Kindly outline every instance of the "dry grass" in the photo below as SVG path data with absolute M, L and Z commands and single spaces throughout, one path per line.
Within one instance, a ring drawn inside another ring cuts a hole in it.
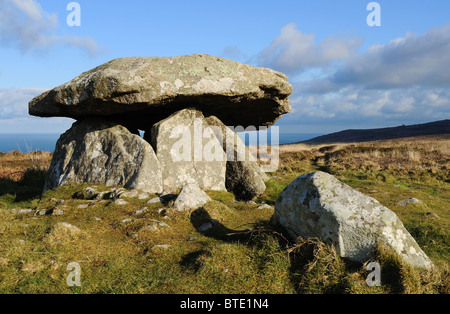
M 29 153 L 23 153 L 16 151 L 5 153 L 0 153 L 0 179 L 6 179 L 16 181 L 20 181 L 23 177 L 26 172 L 31 169 L 36 170 L 44 170 L 48 168 L 50 164 L 52 156 L 52 153 L 47 152 L 43 152 L 37 151 Z
M 450 172 L 450 135 L 442 135 L 440 136 L 433 136 L 413 138 L 408 138 L 361 143 L 353 143 L 329 145 L 323 145 L 309 146 L 302 144 L 285 145 L 280 147 L 281 158 L 289 162 L 289 157 L 299 153 L 315 156 L 310 158 L 320 167 L 323 167 L 329 171 L 335 173 L 348 170 L 353 171 L 376 172 L 385 171 L 393 175 L 409 175 L 412 177 L 419 175 L 422 180 L 424 176 L 433 177 L 446 182 L 449 178 Z
M 450 135 L 438 135 L 406 138 L 387 140 L 383 140 L 370 142 L 354 143 L 322 144 L 321 145 L 293 144 L 280 145 L 280 152 L 295 152 L 302 151 L 327 152 L 332 152 L 341 150 L 346 147 L 365 147 L 375 149 L 387 148 L 400 149 L 408 148 L 410 150 L 421 148 L 430 151 L 437 151 L 445 155 L 450 155 Z
M 314 147 L 318 147 L 304 144 L 287 144 L 285 145 L 280 145 L 280 150 L 279 148 L 280 153 L 298 152 L 301 151 L 311 151 Z M 321 145 L 324 146 L 326 145 Z

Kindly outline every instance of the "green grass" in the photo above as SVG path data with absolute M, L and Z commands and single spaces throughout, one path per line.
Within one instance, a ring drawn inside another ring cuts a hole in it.
M 339 170 L 318 162 L 314 155 L 307 153 L 282 155 L 282 165 L 267 183 L 267 191 L 256 200 L 256 204 L 236 201 L 232 193 L 207 191 L 213 200 L 195 212 L 176 212 L 170 206 L 159 203 L 148 205 L 147 200 L 127 199 L 129 205 L 119 206 L 109 199 L 90 203 L 81 192 L 88 185 L 64 186 L 46 193 L 41 198 L 42 177 L 30 178 L 18 182 L 5 180 L 0 181 L 0 293 L 198 293 L 285 293 L 289 294 L 302 293 L 449 293 L 449 183 L 444 180 L 432 179 L 419 181 L 409 175 L 394 175 L 388 171 L 362 171 L 349 167 Z M 295 244 L 284 237 L 283 231 L 269 224 L 274 209 L 257 209 L 262 202 L 273 205 L 281 191 L 298 176 L 304 173 L 327 169 L 345 183 L 375 198 L 396 213 L 437 267 L 431 271 L 414 269 L 402 263 L 396 255 L 380 246 L 372 260 L 381 264 L 382 287 L 369 287 L 365 282 L 368 272 L 364 265 L 351 262 L 338 256 L 333 248 L 317 240 L 298 240 Z M 81 265 L 81 287 L 69 287 L 65 281 L 70 272 L 66 268 L 71 261 Z M 51 215 L 15 214 L 12 208 L 31 208 L 35 210 L 62 209 L 63 215 Z M 218 220 L 213 229 L 203 235 L 195 229 L 210 218 Z M 403 207 L 397 204 L 399 200 L 412 197 L 420 199 L 423 203 Z M 171 226 L 154 231 L 147 229 L 153 218 Z M 79 232 L 70 232 L 60 226 L 63 221 L 79 228 Z M 132 213 L 144 207 L 149 208 L 146 212 L 137 216 Z M 426 216 L 427 211 L 435 213 L 439 218 Z M 98 185 L 97 190 L 103 191 L 110 188 Z M 170 245 L 164 249 L 158 245 Z M 87 208 L 78 207 L 87 204 Z

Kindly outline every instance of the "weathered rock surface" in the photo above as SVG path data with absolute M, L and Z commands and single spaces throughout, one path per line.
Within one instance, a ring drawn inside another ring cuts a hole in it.
M 178 189 L 187 183 L 193 183 L 205 190 L 220 190 L 225 191 L 226 156 L 222 148 L 213 131 L 203 122 L 204 116 L 200 111 L 193 109 L 184 109 L 173 114 L 169 117 L 155 124 L 151 131 L 151 142 L 161 165 L 163 188 L 166 193 L 178 192 Z
M 12 212 L 19 215 L 28 214 L 33 212 L 33 209 L 29 209 L 30 208 L 26 209 L 12 209 Z
M 236 199 L 246 201 L 261 195 L 265 191 L 266 187 L 265 182 L 267 177 L 257 164 L 256 160 L 238 135 L 224 124 L 215 116 L 209 116 L 204 120 L 211 128 L 215 133 L 218 139 L 227 155 L 226 172 L 226 178 L 225 183 L 227 190 L 235 195 Z
M 273 207 L 267 204 L 263 204 L 259 206 L 258 205 L 257 209 L 262 210 L 269 210 L 273 209 Z
M 138 189 L 150 193 L 158 193 L 162 192 L 161 170 L 155 154 L 150 144 L 137 135 L 131 134 L 126 128 L 115 123 L 93 118 L 88 118 L 76 122 L 58 140 L 45 184 L 44 190 L 53 189 L 61 185 L 81 183 L 101 183 L 108 186 L 121 185 L 128 189 Z
M 421 249 L 413 238 L 404 227 L 402 223 L 394 213 L 374 199 L 359 192 L 344 184 L 329 174 L 322 172 L 316 172 L 301 176 L 292 182 L 280 195 L 276 202 L 273 222 L 278 223 L 285 227 L 291 237 L 296 238 L 300 236 L 304 238 L 316 237 L 321 239 L 325 242 L 336 246 L 337 251 L 341 256 L 357 261 L 366 261 L 370 256 L 377 243 L 382 243 L 391 248 L 397 253 L 408 263 L 416 267 L 427 268 L 432 267 L 432 262 Z
M 154 219 L 149 219 L 149 223 L 146 228 L 146 230 L 154 231 L 158 231 L 162 229 L 160 228 L 171 228 L 169 225 L 164 222 L 159 221 Z
M 292 87 L 285 75 L 270 69 L 255 67 L 221 58 L 202 54 L 174 57 L 132 57 L 115 59 L 80 75 L 71 81 L 38 96 L 29 103 L 29 114 L 44 117 L 63 116 L 77 119 L 87 116 L 107 116 L 130 128 L 145 130 L 154 123 L 181 109 L 194 106 L 203 112 L 217 116 L 227 125 L 241 125 L 270 126 L 283 114 L 290 112 L 290 104 L 288 97 L 292 92 Z
M 211 200 L 209 196 L 197 186 L 194 184 L 185 184 L 182 188 L 179 194 L 174 203 L 174 209 L 178 211 L 196 209 L 204 205 Z
M 398 205 L 405 207 L 409 205 L 410 204 L 424 204 L 418 199 L 414 198 L 410 198 L 408 199 L 404 199 L 397 202 Z

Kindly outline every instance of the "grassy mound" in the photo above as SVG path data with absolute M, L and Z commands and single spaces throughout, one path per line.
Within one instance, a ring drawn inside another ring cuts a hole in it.
M 124 198 L 126 205 L 120 205 L 109 199 L 96 200 L 81 196 L 87 185 L 67 186 L 41 194 L 45 169 L 33 167 L 33 159 L 21 154 L 20 176 L 12 172 L 13 157 L 6 154 L 0 156 L 0 221 L 0 293 L 275 293 L 449 293 L 449 206 L 448 139 L 429 141 L 405 140 L 372 143 L 319 146 L 281 146 L 280 169 L 271 175 L 266 192 L 253 203 L 238 202 L 230 192 L 207 192 L 213 200 L 197 211 L 179 212 L 173 210 L 170 202 L 147 204 L 148 199 Z M 269 224 L 274 208 L 257 209 L 263 203 L 273 205 L 280 192 L 299 175 L 316 170 L 328 171 L 354 188 L 377 199 L 397 214 L 410 232 L 437 267 L 430 271 L 414 269 L 402 263 L 396 255 L 382 247 L 378 248 L 372 260 L 381 266 L 381 286 L 369 287 L 365 281 L 369 273 L 366 264 L 353 263 L 338 256 L 334 248 L 314 239 L 300 239 L 294 243 L 285 238 L 284 231 Z M 67 264 L 77 262 L 81 268 L 81 286 L 69 287 L 66 282 L 68 274 Z M 413 197 L 423 202 L 404 206 L 397 201 Z M 197 228 L 212 220 L 211 228 L 200 233 Z M 97 191 L 105 191 L 110 187 L 96 186 Z M 31 209 L 19 213 L 18 209 Z

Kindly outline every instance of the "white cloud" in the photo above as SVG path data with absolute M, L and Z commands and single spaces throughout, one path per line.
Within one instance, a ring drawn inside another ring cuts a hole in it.
M 441 89 L 437 89 L 435 90 L 431 90 L 421 102 L 420 104 L 425 106 L 436 107 L 445 107 L 449 108 L 450 106 L 450 93 L 445 94 L 445 90 Z
M 36 96 L 46 91 L 46 89 L 36 88 L 0 88 L 0 120 L 5 120 L 19 117 L 28 116 L 28 102 Z
M 370 48 L 364 53 L 346 63 L 346 65 L 339 69 L 330 79 L 337 84 L 357 84 L 364 85 L 371 88 L 389 88 L 408 87 L 417 84 L 431 86 L 448 86 L 450 83 L 450 24 L 438 28 L 435 28 L 420 36 L 413 33 L 408 33 L 405 37 L 392 40 L 385 45 L 378 45 Z
M 332 62 L 348 60 L 352 56 L 353 56 L 362 43 L 362 38 L 341 38 L 334 36 L 327 37 L 322 42 L 316 43 L 316 36 L 313 34 L 306 34 L 297 29 L 296 24 L 292 23 L 282 28 L 278 37 L 274 39 L 270 45 L 259 54 L 258 59 L 259 65 L 270 67 L 288 73 L 292 73 L 302 71 L 308 68 L 319 67 L 323 67 Z
M 317 123 L 333 123 L 340 120 L 358 123 L 361 121 L 371 121 L 383 119 L 387 121 L 391 120 L 408 122 L 409 121 L 429 121 L 445 119 L 450 117 L 450 91 L 442 89 L 437 90 L 432 88 L 418 88 L 416 87 L 386 90 L 380 89 L 369 89 L 359 86 L 352 86 L 341 90 L 337 93 L 310 94 L 300 91 L 295 92 L 292 96 L 292 106 L 296 109 L 291 119 L 295 119 L 300 123 L 310 123 L 314 121 Z
M 46 91 L 46 89 L 38 88 L 0 88 L 0 133 L 61 133 L 68 129 L 73 122 L 73 119 L 63 118 L 51 118 L 47 119 L 30 116 L 28 113 L 28 104 L 31 99 L 40 94 Z
M 314 34 L 305 34 L 296 29 L 296 24 L 288 24 L 281 31 L 279 36 L 265 49 L 258 56 L 261 63 L 288 74 L 294 86 L 294 92 L 290 98 L 293 111 L 280 121 L 279 125 L 307 124 L 334 125 L 344 125 L 346 129 L 358 126 L 369 127 L 374 124 L 387 126 L 399 123 L 411 124 L 450 118 L 450 30 L 450 24 L 432 29 L 421 35 L 410 32 L 403 37 L 393 39 L 385 44 L 370 47 L 365 51 L 357 54 L 356 50 L 361 44 L 361 38 L 343 39 L 331 36 L 320 42 L 316 42 Z
M 24 52 L 43 50 L 59 45 L 67 45 L 79 48 L 93 56 L 100 52 L 100 47 L 92 38 L 68 36 L 62 36 L 55 34 L 58 27 L 57 15 L 46 12 L 36 0 L 0 0 L 0 43 L 6 46 L 13 46 Z
M 231 45 L 225 47 L 222 52 L 222 56 L 225 58 L 240 62 L 242 62 L 247 59 L 248 59 L 248 56 L 237 46 L 239 45 Z
M 12 0 L 9 2 L 12 2 L 17 8 L 21 10 L 29 17 L 36 21 L 38 21 L 42 19 L 42 9 L 40 5 L 32 0 Z

